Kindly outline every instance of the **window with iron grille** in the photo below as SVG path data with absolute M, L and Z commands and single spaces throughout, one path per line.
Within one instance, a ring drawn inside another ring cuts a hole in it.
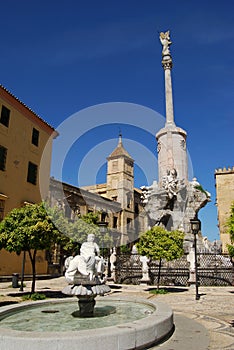
M 0 119 L 0 123 L 7 127 L 9 126 L 10 114 L 10 110 L 6 107 L 3 105 L 2 106 Z
M 7 149 L 4 147 L 0 145 L 0 170 L 5 171 L 6 167 L 6 161 L 7 153 Z
M 39 142 L 39 131 L 37 129 L 33 128 L 32 133 L 32 143 L 33 145 L 38 146 Z
M 37 179 L 37 172 L 38 166 L 35 164 L 31 162 L 28 163 L 28 167 L 27 182 L 28 182 L 32 184 L 36 185 Z

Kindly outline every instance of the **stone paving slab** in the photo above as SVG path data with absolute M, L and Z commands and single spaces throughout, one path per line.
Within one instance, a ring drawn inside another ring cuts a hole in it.
M 208 330 L 203 326 L 199 323 L 177 313 L 174 315 L 175 331 L 171 337 L 171 338 L 163 343 L 151 348 L 156 350 L 207 350 L 210 342 Z

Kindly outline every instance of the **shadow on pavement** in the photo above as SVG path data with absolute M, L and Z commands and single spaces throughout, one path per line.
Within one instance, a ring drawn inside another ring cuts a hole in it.
M 36 291 L 35 293 L 39 294 L 43 294 L 44 295 L 48 298 L 69 298 L 70 296 L 64 294 L 60 291 L 56 291 L 52 290 L 48 291 L 49 290 L 43 290 L 41 291 Z M 30 294 L 30 292 L 20 292 L 18 293 L 11 293 L 7 294 L 8 296 L 13 297 L 22 297 L 22 296 Z
M 188 291 L 188 288 L 170 287 L 161 287 L 160 289 L 159 287 L 159 291 L 162 290 L 164 290 L 169 293 L 177 293 L 184 292 Z M 151 287 L 146 289 L 145 290 L 145 291 L 149 291 L 149 292 L 153 290 L 154 290 L 158 289 L 156 287 Z

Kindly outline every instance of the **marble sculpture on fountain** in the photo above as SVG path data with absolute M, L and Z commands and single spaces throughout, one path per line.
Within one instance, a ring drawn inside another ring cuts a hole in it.
M 100 251 L 99 247 L 95 241 L 95 236 L 92 234 L 88 234 L 87 241 L 82 244 L 80 251 L 80 255 L 76 255 L 74 258 L 70 259 L 70 261 L 65 272 L 65 277 L 68 284 L 62 291 L 65 294 L 73 296 L 77 296 L 78 300 L 79 308 L 79 316 L 84 317 L 89 317 L 93 316 L 95 303 L 95 299 L 97 295 L 103 295 L 110 292 L 110 287 L 105 284 L 106 279 L 103 275 L 105 268 L 104 259 L 100 255 Z

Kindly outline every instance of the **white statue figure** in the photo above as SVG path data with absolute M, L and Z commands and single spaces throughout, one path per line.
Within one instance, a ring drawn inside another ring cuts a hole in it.
M 155 180 L 152 185 L 153 186 L 141 186 L 140 188 L 142 192 L 141 193 L 141 201 L 143 204 L 147 204 L 149 200 L 150 195 L 151 195 L 153 190 L 157 187 L 157 183 Z
M 111 273 L 111 277 L 115 282 L 116 276 L 115 274 L 116 266 L 115 266 L 117 258 L 116 253 L 116 248 L 114 247 L 111 255 L 110 256 L 110 267 Z
M 178 188 L 178 184 L 177 173 L 176 169 L 173 168 L 172 170 L 168 170 L 167 173 L 167 175 L 163 182 L 163 186 L 167 191 L 169 198 L 171 199 L 175 196 L 177 196 Z
M 142 193 L 141 194 L 141 202 L 144 204 L 148 203 L 148 187 L 146 186 L 141 186 Z
M 96 276 L 103 274 L 104 270 L 104 259 L 100 255 L 100 251 L 98 245 L 94 242 L 95 238 L 95 234 L 88 234 L 87 241 L 82 244 L 80 251 L 80 255 L 76 255 L 70 262 L 68 268 L 65 273 L 66 280 L 70 283 L 74 283 L 74 279 L 80 275 L 89 276 L 89 280 L 92 281 L 94 280 Z
M 75 256 L 75 253 L 74 253 L 70 256 L 69 256 L 65 259 L 64 266 L 64 271 L 66 271 L 69 267 L 71 260 L 73 260 Z
M 148 262 L 149 264 L 150 259 L 146 256 L 140 256 L 140 261 L 142 264 L 142 273 L 145 274 L 143 273 L 148 273 L 149 269 Z
M 168 55 L 170 55 L 170 51 L 169 46 L 173 43 L 170 40 L 170 31 L 166 31 L 168 32 L 163 33 L 165 32 L 160 32 L 160 40 L 163 46 L 162 53 L 163 56 Z
M 195 270 L 195 252 L 193 244 L 190 245 L 189 254 L 187 256 L 187 260 L 190 264 L 190 272 L 194 272 Z

